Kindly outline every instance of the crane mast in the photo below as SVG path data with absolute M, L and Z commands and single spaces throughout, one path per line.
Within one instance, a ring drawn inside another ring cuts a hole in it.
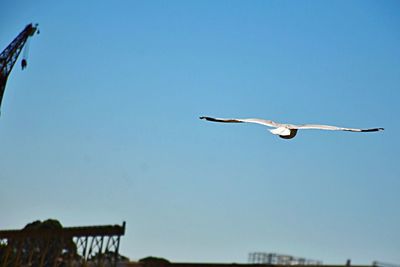
M 29 37 L 33 36 L 38 30 L 37 25 L 28 24 L 20 34 L 1 52 L 0 57 L 0 109 L 1 107 L 2 101 L 5 90 L 7 80 L 10 73 L 19 55 L 27 41 Z M 26 65 L 26 62 L 27 61 L 23 60 L 22 65 L 23 69 Z

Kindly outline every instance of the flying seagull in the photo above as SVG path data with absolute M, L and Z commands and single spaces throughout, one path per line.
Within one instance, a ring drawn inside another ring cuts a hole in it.
M 334 126 L 326 125 L 307 124 L 301 125 L 287 124 L 283 124 L 279 123 L 269 120 L 253 118 L 242 119 L 234 118 L 215 118 L 202 116 L 200 119 L 204 119 L 210 121 L 216 122 L 231 123 L 254 123 L 264 125 L 275 129 L 268 129 L 272 134 L 277 135 L 284 139 L 290 139 L 295 137 L 299 129 L 314 129 L 327 130 L 340 131 L 363 132 L 374 132 L 384 130 L 384 128 L 359 129 L 355 128 L 346 128 Z

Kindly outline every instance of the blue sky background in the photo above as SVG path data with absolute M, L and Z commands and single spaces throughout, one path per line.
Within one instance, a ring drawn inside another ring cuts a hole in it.
M 369 264 L 374 260 L 400 263 L 400 187 L 399 142 L 400 52 L 400 5 L 398 1 L 65 1 L 6 1 L 2 1 L 0 21 L 0 49 L 4 49 L 29 22 L 39 23 L 41 33 L 31 40 L 28 68 L 22 72 L 18 61 L 9 78 L 0 116 L 0 229 L 21 228 L 33 220 L 58 219 L 65 226 L 71 226 L 127 223 L 127 231 L 121 242 L 121 253 L 135 260 L 151 255 L 175 261 L 210 262 L 246 262 L 248 253 L 254 251 L 277 252 L 342 264 L 350 257 L 354 263 Z M 284 140 L 272 135 L 259 125 L 228 125 L 205 122 L 197 118 L 202 115 L 225 117 L 259 117 L 287 123 L 319 123 L 350 127 L 386 127 L 384 132 L 363 134 L 342 132 L 303 131 L 293 140 Z

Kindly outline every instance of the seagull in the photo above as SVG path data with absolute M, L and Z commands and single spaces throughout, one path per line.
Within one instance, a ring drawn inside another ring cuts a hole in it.
M 285 124 L 279 123 L 269 120 L 254 118 L 239 119 L 237 118 L 215 118 L 203 116 L 199 118 L 214 122 L 233 123 L 251 123 L 260 124 L 266 126 L 274 128 L 269 130 L 271 133 L 280 137 L 284 139 L 293 139 L 296 135 L 298 130 L 303 129 L 314 129 L 325 130 L 340 131 L 363 132 L 373 132 L 385 130 L 382 128 L 361 129 L 355 128 L 346 128 L 334 126 L 327 125 L 307 124 L 299 125 L 289 124 Z

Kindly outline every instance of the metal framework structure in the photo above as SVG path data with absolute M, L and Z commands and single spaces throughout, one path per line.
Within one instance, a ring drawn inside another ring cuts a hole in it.
M 17 59 L 25 44 L 29 37 L 33 36 L 38 29 L 38 24 L 33 25 L 29 23 L 24 29 L 5 49 L 5 50 L 1 52 L 0 57 L 0 109 L 8 77 Z M 23 61 L 23 68 L 26 64 Z
M 374 267 L 400 267 L 400 264 L 396 264 L 384 262 L 378 261 L 374 261 L 373 264 Z
M 118 260 L 120 240 L 121 236 L 125 234 L 125 222 L 121 225 L 90 226 L 86 227 L 67 227 L 59 229 L 40 229 L 6 230 L 0 231 L 0 267 L 14 267 L 33 266 L 37 267 L 80 266 L 116 266 Z
M 119 267 L 295 267 L 311 267 L 310 265 L 302 265 L 300 264 L 296 265 L 290 264 L 279 264 L 245 263 L 204 263 L 196 262 L 198 263 L 170 262 L 165 259 L 152 257 L 148 257 L 135 262 L 124 262 L 120 263 Z M 390 266 L 372 265 L 351 265 L 349 259 L 345 264 L 339 265 L 341 264 L 334 265 L 330 264 L 326 265 L 326 264 L 313 265 L 312 267 L 386 267 Z M 277 254 L 275 253 L 263 253 L 266 254 Z M 397 267 L 399 266 L 392 265 L 391 267 Z
M 274 253 L 254 252 L 253 253 L 249 253 L 248 262 L 252 264 L 261 264 L 282 265 L 322 265 L 322 261 L 314 260 L 286 255 Z

